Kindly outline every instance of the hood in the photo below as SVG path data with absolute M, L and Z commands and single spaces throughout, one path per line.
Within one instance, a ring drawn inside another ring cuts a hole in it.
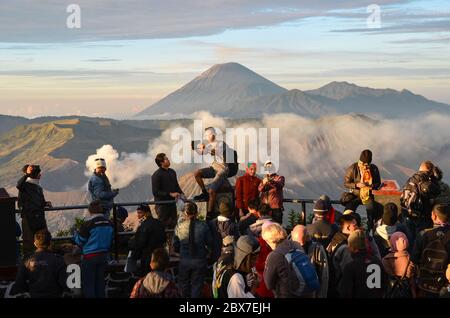
M 30 177 L 28 177 L 26 181 L 28 183 L 33 184 L 39 186 L 40 186 L 40 179 L 34 179 Z
M 168 286 L 171 281 L 171 277 L 170 274 L 162 272 L 156 271 L 152 272 L 150 272 L 145 278 L 143 282 L 143 285 L 146 290 L 151 294 L 159 294 L 163 292 Z
M 382 225 L 376 228 L 376 233 L 385 240 L 388 241 L 391 235 L 396 232 L 397 229 L 396 226 L 392 226 Z
M 258 236 L 260 235 L 262 230 L 262 226 L 267 222 L 271 222 L 272 220 L 272 218 L 268 216 L 267 217 L 263 217 L 259 218 L 256 222 L 250 225 L 250 231 L 254 234 Z

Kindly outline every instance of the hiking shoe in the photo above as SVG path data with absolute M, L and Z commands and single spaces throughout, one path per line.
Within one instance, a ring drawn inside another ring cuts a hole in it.
M 193 198 L 196 201 L 208 201 L 209 199 L 209 194 L 207 193 L 203 193 L 199 195 L 198 195 Z

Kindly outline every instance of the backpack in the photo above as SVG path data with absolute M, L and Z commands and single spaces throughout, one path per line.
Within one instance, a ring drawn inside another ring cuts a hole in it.
M 227 146 L 225 142 L 224 143 L 223 152 L 223 156 L 224 160 L 228 167 L 228 173 L 227 177 L 229 178 L 234 176 L 237 174 L 239 167 L 237 151 L 233 149 L 233 162 L 227 162 L 227 160 L 226 155 L 228 146 Z
M 302 296 L 307 293 L 318 291 L 320 289 L 320 285 L 318 277 L 315 269 L 309 257 L 305 253 L 298 249 L 292 249 L 284 256 L 288 263 L 290 267 L 291 271 L 293 271 L 298 280 L 299 284 L 295 289 L 291 288 L 291 293 L 297 296 Z
M 409 260 L 406 267 L 405 271 L 402 277 L 393 276 L 389 278 L 389 281 L 388 290 L 386 294 L 386 298 L 412 298 L 411 286 L 410 283 L 409 278 L 406 277 L 410 263 L 410 260 Z
M 449 256 L 446 247 L 450 242 L 450 228 L 445 233 L 440 229 L 431 231 L 433 231 L 431 239 L 422 252 L 421 261 L 419 271 L 419 288 L 432 293 L 439 293 L 442 288 L 447 284 L 447 280 L 445 274 L 449 261 Z
M 424 201 L 429 200 L 436 197 L 440 194 L 441 190 L 439 185 L 436 181 L 431 175 L 427 174 L 417 174 L 409 179 L 402 192 L 400 199 L 402 206 L 407 210 L 409 215 L 413 217 L 420 217 L 424 209 Z

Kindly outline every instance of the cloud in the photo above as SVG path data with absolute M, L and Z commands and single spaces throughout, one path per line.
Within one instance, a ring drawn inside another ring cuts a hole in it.
M 344 170 L 357 159 L 362 149 L 370 148 L 374 154 L 374 163 L 380 167 L 383 179 L 395 178 L 401 185 L 407 177 L 398 166 L 410 169 L 415 169 L 422 160 L 431 160 L 441 167 L 447 181 L 450 170 L 450 162 L 447 157 L 450 152 L 450 129 L 448 125 L 450 117 L 434 114 L 430 114 L 410 121 L 386 119 L 374 120 L 362 115 L 349 115 L 324 117 L 317 120 L 313 120 L 290 114 L 267 115 L 261 120 L 246 121 L 228 126 L 229 122 L 222 118 L 213 116 L 206 112 L 194 114 L 195 119 L 202 120 L 203 127 L 212 126 L 218 127 L 223 131 L 227 128 L 278 128 L 280 137 L 279 150 L 279 173 L 286 176 L 287 187 L 304 196 L 317 195 L 325 192 L 335 198 L 340 194 Z M 88 159 L 86 177 L 92 170 L 92 161 L 95 156 L 102 156 L 107 160 L 111 181 L 114 187 L 125 187 L 141 177 L 152 174 L 156 168 L 153 159 L 157 153 L 162 152 L 167 154 L 171 160 L 174 156 L 174 145 L 180 141 L 172 139 L 172 132 L 178 126 L 174 124 L 164 131 L 159 138 L 152 142 L 147 153 L 119 154 L 110 146 L 104 146 Z M 180 176 L 199 167 L 199 164 L 187 163 L 176 163 L 172 162 L 172 166 Z M 246 163 L 250 158 L 239 152 L 239 160 Z M 186 121 L 186 129 L 192 133 L 194 123 Z M 260 166 L 264 161 L 257 158 Z
M 262 0 L 211 0 L 207 1 L 199 0 L 182 1 L 174 0 L 159 1 L 153 0 L 110 1 L 106 0 L 76 0 L 81 9 L 81 29 L 68 29 L 65 23 L 70 14 L 66 12 L 67 4 L 57 0 L 32 1 L 28 0 L 5 0 L 0 3 L 0 42 L 44 43 L 101 41 L 123 39 L 140 39 L 173 38 L 210 35 L 219 33 L 229 29 L 239 29 L 273 25 L 305 18 L 327 15 L 330 10 L 364 8 L 373 1 L 324 0 L 318 1 L 280 0 L 276 1 Z M 378 5 L 410 2 L 405 0 L 377 0 Z
M 344 33 L 355 33 L 378 34 L 391 34 L 414 33 L 444 32 L 450 32 L 450 19 L 435 19 L 437 20 L 415 22 L 413 23 L 402 23 L 383 27 L 379 28 L 369 28 L 365 27 L 361 28 L 337 29 L 331 31 L 333 32 Z
M 441 37 L 435 38 L 431 37 L 433 38 L 413 38 L 401 40 L 391 41 L 389 41 L 389 43 L 398 44 L 428 44 L 433 43 L 444 44 L 448 45 L 450 42 L 450 37 Z
M 99 63 L 106 62 L 117 62 L 122 61 L 121 59 L 107 58 L 93 58 L 91 59 L 86 59 L 82 61 L 87 62 L 92 62 L 96 63 L 101 62 Z

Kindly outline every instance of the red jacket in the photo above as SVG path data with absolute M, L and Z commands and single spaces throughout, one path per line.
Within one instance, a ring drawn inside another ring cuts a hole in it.
M 236 195 L 236 207 L 239 209 L 248 209 L 248 201 L 255 198 L 259 197 L 258 187 L 262 180 L 255 176 L 251 176 L 247 174 L 238 178 L 237 178 L 235 187 Z
M 261 238 L 263 237 L 259 237 L 258 240 L 261 248 L 256 263 L 255 267 L 257 272 L 261 278 L 260 284 L 256 290 L 256 293 L 259 297 L 264 298 L 274 298 L 274 295 L 272 291 L 267 289 L 267 288 L 264 281 L 264 273 L 265 263 L 267 258 L 269 254 L 272 250 L 268 244 Z
M 262 204 L 269 204 L 271 209 L 283 208 L 283 190 L 285 183 L 285 178 L 276 174 L 272 176 L 272 180 L 265 184 L 265 185 L 261 182 L 258 189 L 261 193 Z

